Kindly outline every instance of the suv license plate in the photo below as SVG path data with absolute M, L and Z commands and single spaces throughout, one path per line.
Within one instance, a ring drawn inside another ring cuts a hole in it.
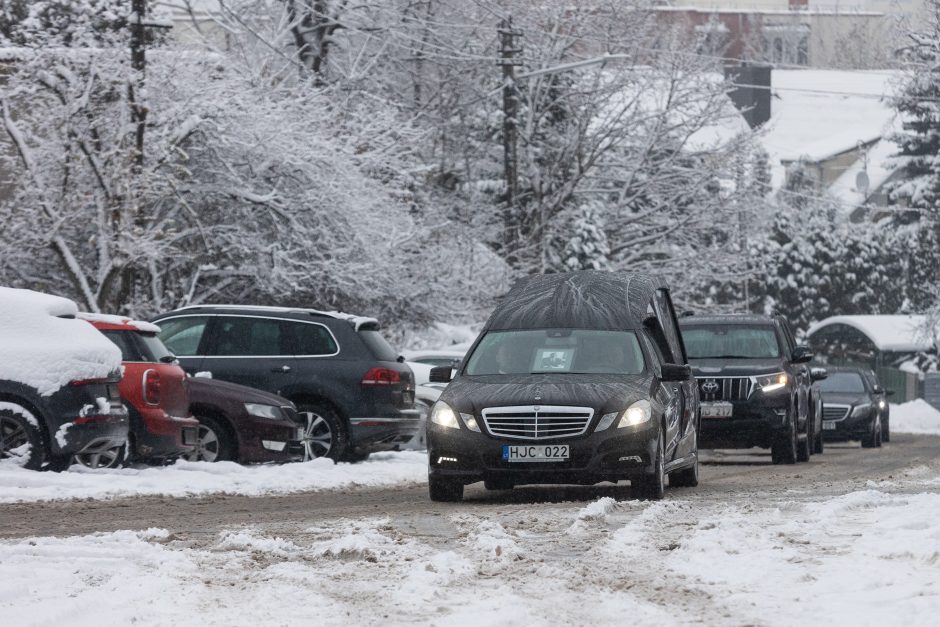
M 836 430 L 836 422 L 834 421 L 824 421 L 823 424 L 823 430 Z
M 733 410 L 733 405 L 729 402 L 702 402 L 700 405 L 701 416 L 704 418 L 728 418 L 732 416 Z
M 504 461 L 511 462 L 545 462 L 564 461 L 569 459 L 569 445 L 504 445 L 502 448 L 502 457 Z

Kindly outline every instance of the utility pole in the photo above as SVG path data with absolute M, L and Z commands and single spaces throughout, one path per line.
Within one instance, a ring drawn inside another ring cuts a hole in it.
M 132 76 L 128 84 L 128 95 L 131 108 L 131 116 L 132 122 L 135 126 L 135 150 L 133 158 L 134 168 L 134 173 L 138 175 L 142 173 L 144 160 L 144 145 L 147 111 L 146 106 L 137 98 L 143 98 L 145 93 L 146 47 L 146 24 L 147 0 L 132 0 L 132 11 L 130 23 L 130 44 Z
M 507 251 L 511 251 L 518 243 L 520 222 L 516 206 L 518 199 L 518 165 L 517 142 L 518 107 L 519 101 L 515 68 L 523 63 L 518 56 L 523 50 L 517 46 L 516 38 L 522 35 L 521 31 L 513 29 L 511 16 L 500 21 L 498 29 L 500 44 L 500 52 L 497 64 L 502 67 L 504 174 L 506 189 L 506 207 L 504 215 L 504 240 Z

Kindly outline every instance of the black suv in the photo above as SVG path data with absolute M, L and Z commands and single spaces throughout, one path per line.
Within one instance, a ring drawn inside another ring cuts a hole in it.
M 432 501 L 456 501 L 462 498 L 464 486 L 482 480 L 487 489 L 508 489 L 521 484 L 569 483 L 586 484 L 630 479 L 633 490 L 646 498 L 662 499 L 667 475 L 671 486 L 694 486 L 698 484 L 697 398 L 667 286 L 652 277 L 587 271 L 529 277 L 515 286 L 494 311 L 452 381 L 433 408 L 428 422 L 429 490 Z M 431 381 L 450 382 L 450 365 L 431 369 Z
M 211 377 L 263 390 L 292 400 L 306 420 L 305 448 L 314 456 L 346 461 L 363 460 L 370 452 L 396 449 L 415 435 L 421 423 L 420 414 L 414 407 L 414 375 L 380 333 L 376 319 L 297 308 L 209 305 L 182 308 L 155 318 L 161 329 L 160 338 L 178 358 L 182 367 L 189 373 L 211 373 Z
M 709 448 L 771 448 L 773 463 L 791 463 L 808 460 L 813 452 L 822 452 L 821 418 L 818 414 L 812 373 L 807 365 L 814 355 L 808 347 L 797 345 L 791 326 L 783 316 L 741 315 L 687 316 L 679 320 L 691 364 L 699 386 L 702 423 L 700 445 Z

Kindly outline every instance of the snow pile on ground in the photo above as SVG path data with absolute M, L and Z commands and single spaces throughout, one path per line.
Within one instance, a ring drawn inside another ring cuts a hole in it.
M 902 404 L 891 404 L 890 409 L 890 428 L 892 432 L 905 433 L 940 435 L 940 412 L 922 399 L 916 399 Z
M 427 474 L 426 452 L 376 453 L 364 462 L 355 464 L 337 463 L 324 459 L 281 465 L 242 466 L 231 462 L 208 463 L 180 461 L 171 466 L 101 470 L 91 470 L 76 465 L 68 472 L 59 473 L 30 471 L 7 465 L 0 465 L 0 503 L 57 500 L 79 498 L 106 499 L 120 497 L 157 495 L 164 496 L 187 496 L 211 494 L 263 495 L 369 486 L 386 486 L 425 483 Z
M 0 380 L 15 381 L 35 389 L 42 395 L 50 395 L 73 380 L 103 378 L 121 367 L 121 354 L 118 348 L 88 323 L 74 318 L 78 312 L 76 304 L 70 300 L 28 290 L 0 287 Z

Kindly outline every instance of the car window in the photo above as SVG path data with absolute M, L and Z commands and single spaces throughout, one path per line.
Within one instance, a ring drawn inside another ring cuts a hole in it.
M 638 374 L 644 371 L 645 364 L 636 334 L 631 331 L 607 331 L 580 329 L 542 329 L 530 330 L 496 331 L 488 333 L 478 345 L 469 359 L 465 374 L 470 375 L 521 374 L 540 373 L 577 374 L 587 373 L 610 374 Z
M 269 356 L 289 354 L 289 351 L 284 349 L 282 341 L 284 337 L 282 321 L 275 319 L 252 317 L 219 316 L 213 330 L 212 339 L 207 356 Z
M 769 325 L 719 324 L 710 325 L 690 325 L 682 327 L 686 349 L 690 359 L 775 358 L 780 356 L 780 347 L 774 327 Z
M 137 342 L 143 345 L 146 355 L 150 361 L 159 362 L 165 358 L 172 356 L 173 354 L 156 335 L 145 333 L 137 333 Z
M 332 334 L 328 328 L 320 324 L 300 323 L 289 323 L 293 336 L 293 353 L 297 355 L 335 355 L 338 351 L 338 347 Z
M 385 339 L 378 330 L 360 330 L 358 334 L 375 358 L 382 361 L 395 361 L 398 357 L 398 353 Z
M 159 338 L 172 354 L 179 356 L 191 356 L 196 355 L 209 318 L 202 316 L 186 316 L 164 320 L 158 323 L 161 329 Z
M 819 382 L 820 389 L 825 392 L 835 392 L 864 393 L 866 390 L 862 377 L 857 373 L 851 372 L 830 372 L 827 378 Z
M 102 330 L 102 334 L 110 340 L 121 350 L 123 362 L 146 362 L 151 361 L 142 353 L 141 348 L 134 340 L 135 331 L 128 331 Z

